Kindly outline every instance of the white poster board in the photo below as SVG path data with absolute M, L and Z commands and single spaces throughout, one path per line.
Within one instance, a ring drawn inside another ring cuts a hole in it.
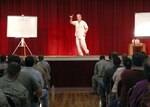
M 135 13 L 135 32 L 134 33 L 135 37 L 150 37 L 150 12 L 146 12 L 144 13 Z
M 29 16 L 8 16 L 7 19 L 7 37 L 23 38 L 36 38 L 37 36 L 37 17 Z

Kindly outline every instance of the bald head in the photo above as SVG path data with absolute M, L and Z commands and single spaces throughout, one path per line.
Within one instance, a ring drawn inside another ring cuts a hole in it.
M 80 21 L 82 20 L 82 15 L 81 14 L 77 14 L 77 20 Z

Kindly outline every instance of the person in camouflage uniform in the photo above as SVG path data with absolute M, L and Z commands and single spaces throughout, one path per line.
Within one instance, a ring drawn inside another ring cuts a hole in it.
M 15 106 L 16 107 L 31 107 L 31 104 L 28 90 L 21 84 L 20 83 L 16 81 L 19 75 L 21 68 L 22 67 L 18 64 L 14 62 L 10 63 L 8 65 L 7 71 L 7 75 L 6 75 L 0 79 L 0 88 L 2 92 L 3 93 L 12 100 Z
M 6 95 L 1 91 L 3 90 L 0 90 L 0 100 L 1 98 L 0 103 L 0 107 L 10 107 L 9 103 L 8 103 Z
M 105 60 L 105 56 L 100 56 L 100 58 L 98 59 L 100 59 L 95 65 L 94 71 L 94 75 L 92 77 L 92 87 L 93 89 L 92 94 L 97 95 L 97 89 L 99 86 L 100 81 L 102 81 L 104 76 L 105 71 L 108 69 L 112 68 L 113 67 L 113 63 L 109 61 L 107 61 Z

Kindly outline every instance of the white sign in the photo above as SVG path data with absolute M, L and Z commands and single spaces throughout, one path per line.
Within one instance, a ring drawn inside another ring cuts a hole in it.
M 149 37 L 150 35 L 150 12 L 146 12 L 144 13 L 136 13 L 135 16 L 135 32 L 134 33 L 135 37 Z
M 8 16 L 7 19 L 7 37 L 11 37 L 22 38 L 32 38 L 30 37 L 36 38 L 37 36 L 37 17 L 29 16 Z

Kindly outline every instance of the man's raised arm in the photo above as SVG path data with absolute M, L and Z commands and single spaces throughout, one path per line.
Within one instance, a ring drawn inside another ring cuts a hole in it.
M 73 15 L 71 15 L 70 18 L 70 24 L 73 24 L 74 26 L 73 21 Z

